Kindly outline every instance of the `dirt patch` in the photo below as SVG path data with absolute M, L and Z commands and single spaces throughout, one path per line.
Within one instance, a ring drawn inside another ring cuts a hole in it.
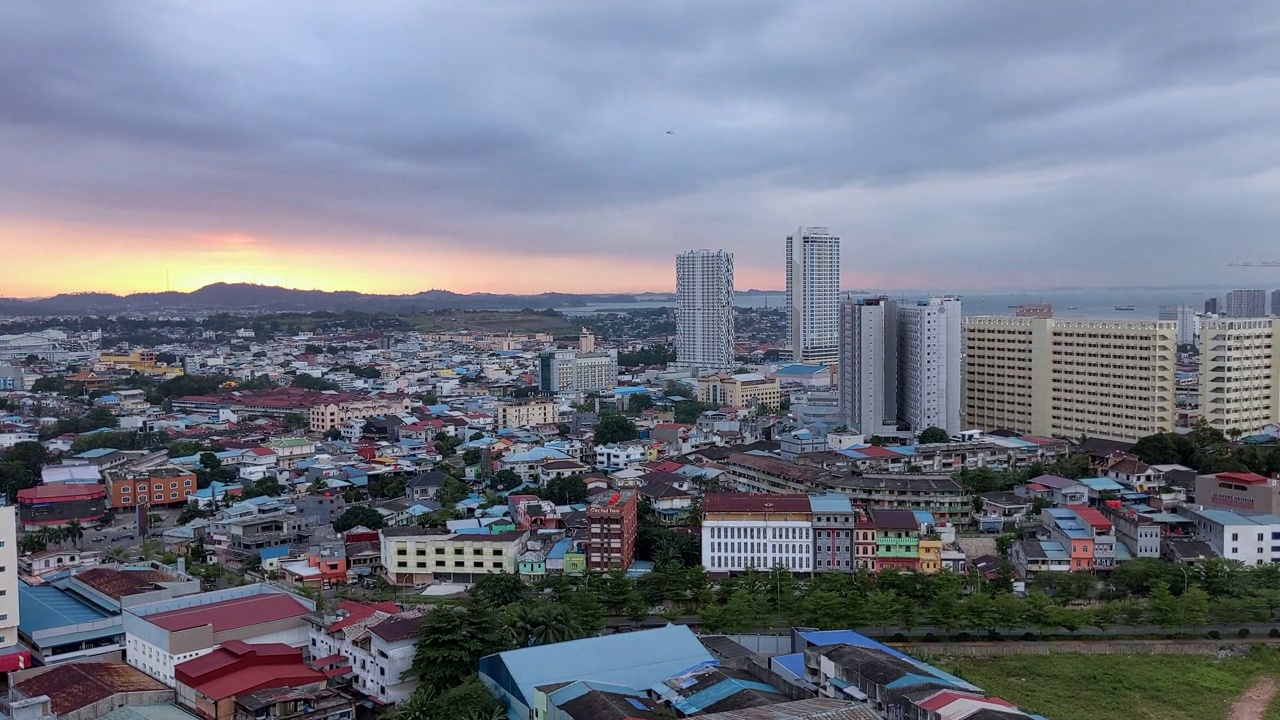
M 1263 677 L 1258 680 L 1233 703 L 1228 720 L 1264 720 L 1265 715 L 1272 700 L 1280 689 L 1277 685 L 1276 679 L 1272 677 Z

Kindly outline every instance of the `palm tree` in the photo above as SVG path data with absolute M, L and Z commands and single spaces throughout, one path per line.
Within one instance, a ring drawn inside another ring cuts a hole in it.
M 19 547 L 22 552 L 27 553 L 31 553 L 43 551 L 47 548 L 47 543 L 42 534 L 38 532 L 24 534 L 19 541 Z
M 65 533 L 68 539 L 72 542 L 73 546 L 78 548 L 80 542 L 83 538 L 85 533 L 81 522 L 77 519 L 70 520 L 65 528 Z

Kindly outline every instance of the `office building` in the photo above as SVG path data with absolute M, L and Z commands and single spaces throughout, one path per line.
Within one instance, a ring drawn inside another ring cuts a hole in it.
M 1272 290 L 1270 297 L 1270 308 L 1272 316 L 1280 316 L 1280 290 Z
M 734 262 L 732 253 L 722 250 L 699 249 L 677 255 L 677 281 L 676 348 L 677 364 L 684 368 L 718 372 L 732 369 L 734 360 L 734 326 L 733 313 L 734 291 Z
M 803 363 L 832 363 L 837 361 L 839 340 L 840 240 L 824 227 L 802 227 L 786 239 L 786 274 L 792 360 Z
M 539 392 L 553 394 L 565 392 L 598 392 L 610 389 L 617 385 L 618 369 L 616 350 L 583 351 L 580 346 L 579 350 L 563 349 L 542 352 L 539 358 L 538 373 Z
M 381 558 L 386 581 L 394 585 L 411 585 L 438 582 L 473 583 L 485 574 L 514 574 L 518 571 L 517 558 L 526 548 L 529 535 L 527 531 L 506 531 L 485 535 L 462 534 L 414 526 L 386 528 L 381 531 Z
M 1204 303 L 1204 311 L 1206 314 L 1217 315 L 1219 312 L 1219 299 L 1215 297 L 1206 299 Z
M 929 427 L 940 427 L 953 436 L 961 431 L 962 394 L 961 379 L 962 327 L 961 302 L 958 297 L 943 297 L 900 304 L 897 310 L 898 418 L 917 433 Z
M 813 511 L 808 494 L 709 493 L 704 498 L 701 531 L 703 563 L 710 573 L 718 575 L 745 571 L 750 568 L 766 570 L 781 566 L 795 572 L 810 572 L 813 568 Z
M 871 298 L 849 296 L 842 301 L 839 308 L 838 387 L 841 422 L 854 431 L 871 436 L 883 431 L 897 431 L 897 349 L 898 305 L 885 297 Z
M 720 406 L 769 408 L 776 411 L 780 406 L 781 391 L 779 382 L 757 373 L 743 373 L 739 374 L 719 374 L 698 378 L 698 401 Z
M 1280 319 L 1260 318 L 1206 320 L 1202 322 L 1200 348 L 1200 414 L 1211 426 L 1224 432 L 1237 430 L 1249 435 L 1280 418 Z
M 1179 346 L 1194 344 L 1198 325 L 1196 316 L 1192 307 L 1185 305 L 1167 305 L 1159 307 L 1158 319 L 1162 321 L 1172 321 L 1177 323 L 1177 342 Z
M 1164 321 L 1107 321 L 998 316 L 978 316 L 965 318 L 965 426 L 986 431 L 1006 430 L 1038 436 L 1089 437 L 1133 442 L 1150 434 L 1173 431 L 1176 418 L 1176 323 Z
M 1227 318 L 1244 318 L 1263 317 L 1267 316 L 1267 295 L 1264 289 L 1238 289 L 1231 291 L 1227 294 L 1224 313 Z

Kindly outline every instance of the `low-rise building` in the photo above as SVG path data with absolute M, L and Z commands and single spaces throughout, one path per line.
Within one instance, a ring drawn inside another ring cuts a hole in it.
M 106 486 L 99 484 L 77 483 L 61 483 L 53 485 L 39 485 L 32 488 L 22 489 L 17 492 L 19 522 L 23 530 L 36 530 L 42 527 L 66 525 L 75 519 L 83 525 L 98 524 L 106 513 Z
M 171 688 L 123 663 L 115 662 L 84 662 L 32 668 L 13 673 L 10 678 L 8 701 L 10 705 L 45 696 L 50 700 L 50 712 L 59 720 L 93 720 L 116 708 L 127 707 L 166 705 L 173 702 L 174 693 Z
M 1245 515 L 1262 514 L 1280 514 L 1280 480 L 1253 473 L 1233 472 L 1198 475 L 1195 482 L 1195 503 L 1204 507 L 1241 513 Z
M 119 472 L 108 475 L 109 505 L 115 511 L 131 511 L 138 505 L 166 506 L 173 505 L 185 505 L 197 491 L 197 479 L 194 473 L 175 466 L 165 466 L 137 472 Z
M 387 602 L 369 604 L 343 600 L 335 612 L 309 615 L 310 655 L 320 663 L 339 660 L 352 668 L 352 688 L 383 707 L 409 699 L 420 682 L 410 672 L 415 650 L 415 643 L 424 610 L 405 612 L 393 603 Z
M 757 373 L 743 373 L 739 374 L 722 374 L 700 377 L 698 381 L 698 401 L 721 406 L 744 407 L 763 407 L 777 409 L 780 405 L 781 392 L 778 380 L 769 378 Z
M 338 690 L 306 690 L 289 687 L 282 688 L 276 687 L 236 696 L 234 715 L 234 720 L 349 720 L 355 716 L 356 699 Z
M 381 532 L 381 553 L 384 576 L 389 583 L 396 585 L 415 585 L 436 582 L 453 582 L 470 583 L 487 574 L 515 574 L 518 570 L 518 556 L 524 551 L 529 533 L 520 530 L 484 535 L 461 534 L 415 526 L 384 528 Z
M 495 409 L 496 417 L 496 425 L 499 429 L 506 428 L 513 429 L 527 427 L 535 427 L 540 425 L 555 424 L 558 418 L 558 405 L 552 400 L 526 400 L 525 401 L 507 402 L 498 403 Z
M 808 495 L 800 494 L 709 493 L 704 497 L 701 539 L 703 564 L 710 573 L 720 575 L 745 571 L 750 568 L 766 570 L 781 566 L 796 572 L 810 572 L 813 568 L 813 512 Z
M 920 524 L 913 512 L 899 509 L 875 509 L 870 511 L 870 522 L 875 527 L 876 557 L 877 571 L 892 568 L 903 570 L 920 570 Z
M 316 609 L 312 601 L 263 585 L 251 585 L 127 608 L 123 617 L 127 647 L 126 657 L 129 664 L 170 685 L 175 683 L 175 665 L 209 654 L 229 642 L 251 640 L 264 643 L 280 643 L 293 647 L 303 647 L 309 643 L 305 616 Z
M 1178 510 L 1193 521 L 1196 539 L 1208 544 L 1216 555 L 1224 559 L 1237 561 L 1248 566 L 1257 566 L 1280 561 L 1280 517 L 1273 515 L 1247 515 L 1196 505 L 1183 505 Z
M 595 496 L 587 508 L 588 536 L 586 547 L 588 569 L 603 572 L 615 570 L 627 571 L 634 560 L 638 526 L 638 493 L 632 489 L 626 489 Z
M 327 675 L 305 664 L 302 650 L 285 644 L 269 642 L 249 643 L 239 640 L 230 640 L 217 649 L 196 658 L 179 663 L 174 670 L 174 683 L 178 705 L 206 720 L 235 720 L 237 700 L 261 690 L 272 688 L 292 688 L 305 691 L 321 691 L 327 686 Z

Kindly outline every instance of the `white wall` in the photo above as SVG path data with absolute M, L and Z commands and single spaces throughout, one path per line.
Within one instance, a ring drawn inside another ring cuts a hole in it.
M 0 507 L 0 652 L 15 645 L 18 640 L 17 628 L 19 620 L 18 574 L 16 531 L 17 525 L 17 507 L 10 505 Z

